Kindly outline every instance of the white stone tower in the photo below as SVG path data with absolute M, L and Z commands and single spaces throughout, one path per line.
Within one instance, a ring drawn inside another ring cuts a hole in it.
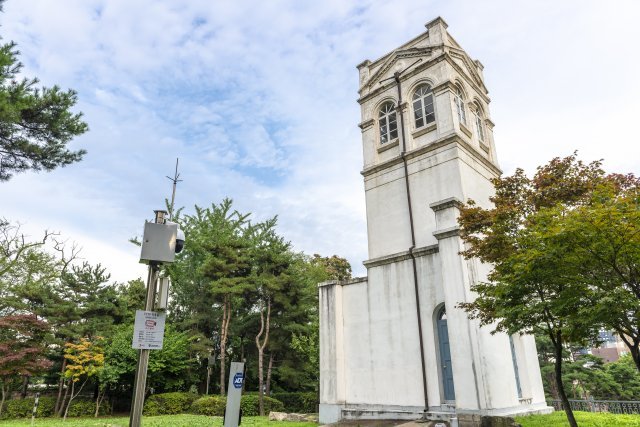
M 328 282 L 320 285 L 321 378 L 320 391 L 320 423 L 328 423 L 351 418 L 418 418 L 426 414 L 433 419 L 459 418 L 460 425 L 478 425 L 481 415 L 504 415 L 547 410 L 533 337 L 529 336 L 490 335 L 491 328 L 481 328 L 456 305 L 474 299 L 469 286 L 486 278 L 489 268 L 476 260 L 465 260 L 459 253 L 464 246 L 458 234 L 457 216 L 460 203 L 472 198 L 486 208 L 494 190 L 490 180 L 500 174 L 495 151 L 487 90 L 483 81 L 481 62 L 472 59 L 447 32 L 445 20 L 438 18 L 426 24 L 427 31 L 374 62 L 367 60 L 359 65 L 361 118 L 368 234 L 367 277 L 346 282 Z

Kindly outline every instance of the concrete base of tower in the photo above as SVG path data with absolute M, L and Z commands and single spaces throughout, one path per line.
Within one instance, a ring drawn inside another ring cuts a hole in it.
M 524 404 L 516 407 L 495 409 L 473 410 L 457 409 L 453 406 L 447 405 L 429 408 L 428 412 L 424 415 L 423 408 L 411 406 L 354 404 L 320 404 L 319 411 L 319 424 L 333 424 L 356 420 L 425 420 L 434 422 L 441 421 L 446 422 L 448 426 L 471 427 L 478 427 L 486 425 L 506 426 L 510 424 L 500 424 L 499 419 L 525 415 L 546 414 L 553 412 L 553 408 L 546 406 L 546 402 L 539 404 Z M 507 418 L 502 422 L 508 422 Z M 487 419 L 491 419 L 488 424 Z

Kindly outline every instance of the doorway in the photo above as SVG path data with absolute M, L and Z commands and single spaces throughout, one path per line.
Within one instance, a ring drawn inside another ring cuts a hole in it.
M 455 401 L 455 393 L 449 341 L 446 310 L 444 306 L 442 306 L 437 315 L 437 322 L 438 340 L 440 355 L 440 361 L 442 382 L 444 394 L 444 402 L 450 402 Z

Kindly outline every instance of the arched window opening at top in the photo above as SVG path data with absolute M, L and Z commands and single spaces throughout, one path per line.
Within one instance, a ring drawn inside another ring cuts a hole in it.
M 435 116 L 433 100 L 433 94 L 430 86 L 425 84 L 418 87 L 414 93 L 412 101 L 416 128 L 419 128 L 435 121 Z
M 458 116 L 460 123 L 467 125 L 466 124 L 466 118 L 464 106 L 464 96 L 462 90 L 459 85 L 456 85 L 455 88 L 454 100 Z
M 440 310 L 438 314 L 438 320 L 445 320 L 447 319 L 446 310 L 444 306 L 440 309 Z
M 475 120 L 477 131 L 479 141 L 484 142 L 485 138 L 484 125 L 484 116 L 482 110 L 482 109 L 479 104 L 476 103 L 474 108 Z
M 395 139 L 398 137 L 397 123 L 395 106 L 393 102 L 387 102 L 380 107 L 379 116 L 380 144 L 383 144 Z

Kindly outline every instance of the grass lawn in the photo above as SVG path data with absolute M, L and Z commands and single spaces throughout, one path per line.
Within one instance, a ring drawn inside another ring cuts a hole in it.
M 640 415 L 622 415 L 603 413 L 593 413 L 574 411 L 575 416 L 579 427 L 608 427 L 629 426 L 640 427 Z M 516 421 L 524 427 L 562 427 L 569 426 L 564 411 L 558 411 L 547 415 L 534 415 L 522 417 L 517 417 Z
M 175 415 L 171 416 L 144 416 L 141 424 L 145 427 L 218 427 L 222 426 L 222 418 L 196 415 Z M 64 423 L 62 419 L 54 418 L 36 419 L 35 426 L 50 427 L 128 427 L 129 417 L 102 418 L 69 418 Z M 272 422 L 268 421 L 268 417 L 243 417 L 241 427 L 273 427 L 277 426 L 286 427 L 305 427 L 318 426 L 314 423 L 304 422 Z M 22 427 L 31 426 L 31 419 L 23 419 L 21 420 L 4 420 L 0 421 L 0 426 L 13 427 Z

